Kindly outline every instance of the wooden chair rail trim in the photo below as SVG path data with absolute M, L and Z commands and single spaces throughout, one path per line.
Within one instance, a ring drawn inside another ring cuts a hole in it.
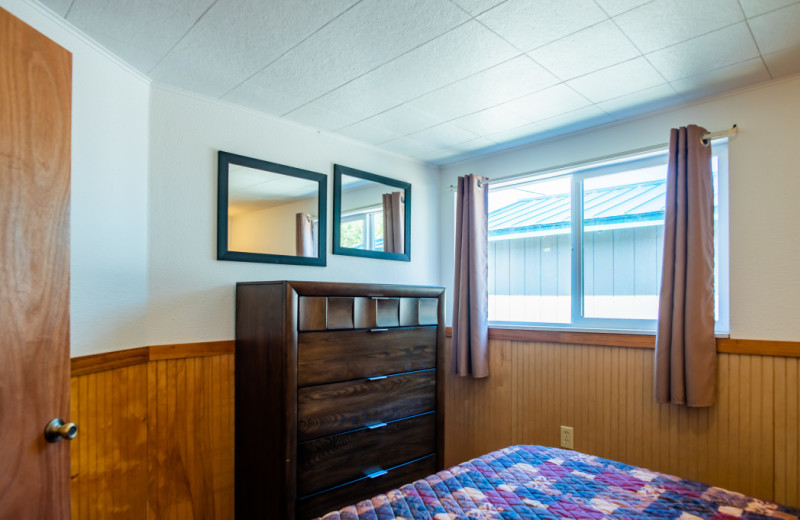
M 654 335 L 636 334 L 622 334 L 595 332 L 579 332 L 521 329 L 489 328 L 489 339 L 528 342 L 541 342 L 620 347 L 651 349 L 655 349 L 655 339 Z M 789 341 L 717 338 L 717 353 L 787 357 L 800 357 L 800 342 Z M 452 327 L 446 327 L 446 337 L 452 337 Z
M 125 350 L 103 353 L 71 358 L 71 374 L 73 377 L 141 364 L 147 363 L 149 358 L 149 347 L 140 347 Z
M 235 353 L 235 340 L 218 341 L 148 346 L 71 358 L 71 376 L 77 376 L 146 363 L 150 361 L 208 356 Z M 516 329 L 489 328 L 489 339 L 529 342 L 540 342 L 653 349 L 655 340 L 653 335 L 601 333 Z M 787 357 L 800 358 L 800 342 L 744 339 L 718 338 L 717 343 L 718 353 Z M 446 327 L 446 337 L 452 337 L 452 327 Z
M 78 376 L 147 363 L 151 361 L 210 356 L 235 353 L 235 340 L 230 340 L 147 346 L 105 353 L 76 357 L 71 359 L 71 376 Z

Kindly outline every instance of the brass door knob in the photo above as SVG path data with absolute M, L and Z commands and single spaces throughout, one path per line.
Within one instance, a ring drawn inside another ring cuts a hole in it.
M 71 422 L 65 423 L 61 419 L 57 418 L 48 423 L 44 430 L 44 435 L 47 442 L 54 443 L 62 439 L 70 440 L 75 438 L 78 432 L 78 428 L 76 424 Z

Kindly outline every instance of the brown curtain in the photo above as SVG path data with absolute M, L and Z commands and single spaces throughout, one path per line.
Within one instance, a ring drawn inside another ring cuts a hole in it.
M 389 252 L 404 253 L 404 225 L 405 209 L 401 191 L 382 195 L 383 209 L 384 251 Z
M 316 243 L 315 223 L 311 215 L 304 213 L 296 213 L 296 256 L 309 257 L 316 257 L 318 253 Z
M 668 165 L 664 241 L 664 255 L 660 296 L 655 358 L 655 402 L 682 404 L 696 407 L 711 406 L 714 402 L 715 386 L 716 349 L 714 331 L 714 295 L 713 278 L 714 256 L 713 231 L 713 191 L 710 147 L 702 144 L 701 139 L 706 130 L 694 125 L 671 130 Z
M 455 267 L 453 303 L 452 337 L 453 363 L 455 372 L 462 376 L 470 375 L 476 378 L 488 377 L 489 373 L 488 350 L 488 189 L 487 185 L 479 186 L 480 177 L 472 174 L 458 179 L 457 208 L 455 231 Z

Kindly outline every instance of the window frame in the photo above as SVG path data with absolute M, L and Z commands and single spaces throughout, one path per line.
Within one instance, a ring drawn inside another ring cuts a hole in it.
M 584 278 L 583 186 L 586 179 L 654 166 L 666 165 L 668 160 L 668 145 L 663 145 L 649 149 L 549 170 L 538 174 L 527 174 L 502 183 L 499 187 L 505 187 L 568 176 L 570 177 L 570 202 L 571 206 L 570 245 L 571 256 L 570 291 L 570 323 L 549 322 L 489 321 L 489 327 L 496 328 L 538 329 L 593 332 L 655 334 L 658 320 L 627 318 L 597 318 L 584 316 Z M 729 204 L 728 191 L 729 163 L 727 138 L 712 140 L 712 157 L 718 156 L 717 197 L 717 223 L 715 231 L 715 263 L 718 269 L 716 288 L 719 305 L 719 314 L 715 323 L 715 334 L 726 335 L 730 330 L 729 301 Z
M 352 248 L 364 251 L 383 251 L 383 250 L 374 249 L 376 241 L 375 235 L 378 228 L 375 217 L 383 211 L 382 206 L 378 205 L 358 209 L 341 215 L 340 221 L 340 225 L 353 221 L 362 221 L 364 224 L 364 237 L 363 248 Z

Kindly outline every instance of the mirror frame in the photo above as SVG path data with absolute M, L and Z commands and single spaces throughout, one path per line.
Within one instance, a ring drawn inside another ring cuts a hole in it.
M 333 230 L 333 254 L 402 261 L 410 261 L 411 229 L 411 184 L 383 176 L 350 168 L 342 165 L 334 164 Z M 404 217 L 405 221 L 404 240 L 404 252 L 400 253 L 381 251 L 364 250 L 360 249 L 341 247 L 340 237 L 341 219 L 342 175 L 346 175 L 391 186 L 404 190 L 405 208 Z
M 217 212 L 217 259 L 233 261 L 322 266 L 326 266 L 327 208 L 327 175 L 218 150 L 218 189 Z M 232 164 L 313 181 L 318 183 L 318 208 L 319 222 L 318 255 L 314 257 L 304 257 L 285 255 L 232 251 L 228 250 L 228 221 L 229 167 Z

